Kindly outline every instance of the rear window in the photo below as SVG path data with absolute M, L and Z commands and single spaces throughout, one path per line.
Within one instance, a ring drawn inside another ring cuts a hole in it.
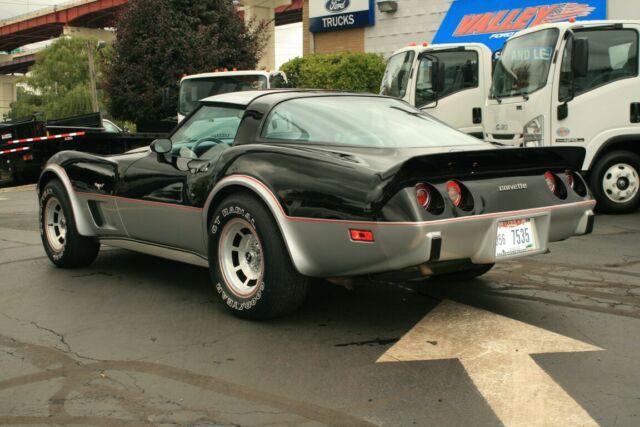
M 479 144 L 478 140 L 468 136 L 438 121 L 419 110 L 399 100 L 380 97 L 358 96 L 326 96 L 291 99 L 278 104 L 269 115 L 262 130 L 262 137 L 266 139 L 304 143 L 315 143 L 331 145 L 344 145 L 368 147 L 425 147 Z

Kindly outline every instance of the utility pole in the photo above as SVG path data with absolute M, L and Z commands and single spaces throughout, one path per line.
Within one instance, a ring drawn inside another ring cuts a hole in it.
M 99 112 L 98 97 L 97 95 L 96 78 L 94 59 L 92 43 L 91 41 L 87 41 L 86 44 L 88 58 L 89 64 L 89 74 L 90 82 L 91 98 L 92 112 Z

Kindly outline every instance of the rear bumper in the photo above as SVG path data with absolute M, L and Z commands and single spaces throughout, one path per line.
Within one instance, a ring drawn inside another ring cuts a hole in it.
M 283 230 L 296 268 L 303 274 L 316 277 L 350 276 L 398 270 L 426 263 L 467 259 L 477 264 L 485 264 L 547 252 L 549 242 L 563 240 L 572 236 L 587 234 L 592 231 L 594 200 L 579 202 L 542 208 L 424 222 L 357 222 L 296 218 L 287 218 Z M 495 251 L 497 227 L 499 221 L 531 217 L 534 223 L 537 245 L 537 249 L 524 254 L 496 257 Z M 361 229 L 373 231 L 375 242 L 355 242 L 350 239 L 349 229 Z

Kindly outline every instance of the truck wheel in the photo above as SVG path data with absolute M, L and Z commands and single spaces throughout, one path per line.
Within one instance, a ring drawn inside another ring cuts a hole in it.
M 50 260 L 57 266 L 65 268 L 82 267 L 90 265 L 95 259 L 99 251 L 100 244 L 97 240 L 78 234 L 71 205 L 65 189 L 61 182 L 57 180 L 51 180 L 44 188 L 40 196 L 40 233 L 45 251 Z
M 635 153 L 627 151 L 615 151 L 607 154 L 597 161 L 589 176 L 589 183 L 598 203 L 598 211 L 617 214 L 634 212 L 640 204 L 640 181 L 639 177 L 640 165 L 640 159 Z
M 227 308 L 234 314 L 240 317 L 252 319 L 265 319 L 277 317 L 293 312 L 303 303 L 309 288 L 309 279 L 298 273 L 295 269 L 276 223 L 268 210 L 257 200 L 249 194 L 238 194 L 227 198 L 217 207 L 212 217 L 209 234 L 209 260 L 210 272 L 218 294 Z

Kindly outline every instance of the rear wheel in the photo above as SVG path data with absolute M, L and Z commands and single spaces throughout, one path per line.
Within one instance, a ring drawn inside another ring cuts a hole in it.
M 589 179 L 590 187 L 598 202 L 598 210 L 609 213 L 628 213 L 636 211 L 640 203 L 640 181 L 639 177 L 640 165 L 640 158 L 635 153 L 627 151 L 614 151 L 601 157 L 592 169 Z
M 304 302 L 310 281 L 295 270 L 277 225 L 270 213 L 261 203 L 249 194 L 238 194 L 227 198 L 219 205 L 213 214 L 209 237 L 209 258 L 210 272 L 218 294 L 231 312 L 237 316 L 253 319 L 266 319 L 285 315 L 295 310 Z
M 51 180 L 44 188 L 40 196 L 40 229 L 41 237 L 45 251 L 50 260 L 57 266 L 68 268 L 88 266 L 94 261 L 99 251 L 100 243 L 93 238 L 81 236 L 77 231 L 72 209 L 68 196 L 61 182 L 57 180 Z

